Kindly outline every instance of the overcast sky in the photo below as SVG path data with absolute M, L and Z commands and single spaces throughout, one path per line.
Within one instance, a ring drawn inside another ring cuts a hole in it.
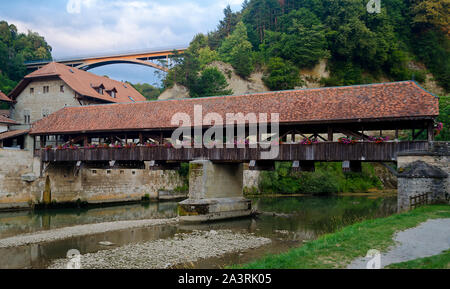
M 60 58 L 83 55 L 108 54 L 114 52 L 122 52 L 154 48 L 171 48 L 187 46 L 195 34 L 214 30 L 223 15 L 223 10 L 229 3 L 234 11 L 239 10 L 243 0 L 139 0 L 132 1 L 122 0 L 59 0 L 43 1 L 21 0 L 8 1 L 0 0 L 0 19 L 16 25 L 21 32 L 25 32 L 29 29 L 41 34 L 53 48 L 53 57 Z M 133 65 L 118 64 L 95 69 L 90 71 L 98 74 L 106 75 L 119 80 L 127 80 L 133 82 L 147 82 L 152 84 L 157 81 L 151 68 Z

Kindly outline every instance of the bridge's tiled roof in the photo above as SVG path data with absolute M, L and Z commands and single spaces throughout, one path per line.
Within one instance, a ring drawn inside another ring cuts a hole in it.
M 1 91 L 0 92 L 0 103 L 1 101 L 6 102 L 12 102 L 12 100 L 8 97 Z
M 74 133 L 94 131 L 147 130 L 169 129 L 179 127 L 171 124 L 172 115 L 179 112 L 188 114 L 194 122 L 194 105 L 202 105 L 204 115 L 213 112 L 217 113 L 225 119 L 226 113 L 280 113 L 280 124 L 299 124 L 341 122 L 350 122 L 420 118 L 433 118 L 439 115 L 438 98 L 423 89 L 413 81 L 341 87 L 310 89 L 261 93 L 245 95 L 147 102 L 128 104 L 118 104 L 65 108 L 34 124 L 31 133 L 36 134 Z
M 126 103 L 133 102 L 130 97 L 137 102 L 147 100 L 137 91 L 131 85 L 101 76 L 75 68 L 69 67 L 60 63 L 52 62 L 37 70 L 27 75 L 19 84 L 10 95 L 11 98 L 15 99 L 26 86 L 29 83 L 34 79 L 40 78 L 57 77 L 61 79 L 76 92 L 80 95 L 93 98 L 102 101 L 110 103 Z M 116 97 L 114 98 L 105 92 L 101 94 L 96 91 L 95 87 L 99 87 L 102 83 L 107 90 L 117 89 Z

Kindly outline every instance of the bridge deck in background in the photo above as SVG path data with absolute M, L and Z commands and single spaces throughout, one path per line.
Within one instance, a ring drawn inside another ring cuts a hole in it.
M 41 157 L 42 162 L 75 162 L 80 161 L 95 162 L 118 161 L 162 161 L 185 162 L 202 159 L 217 162 L 247 162 L 253 160 L 262 160 L 261 153 L 269 150 L 260 148 L 245 148 L 223 149 L 217 148 L 211 149 L 203 148 L 199 149 L 193 148 L 184 148 L 180 149 L 161 147 L 136 147 L 134 148 L 104 148 L 68 150 L 37 150 L 36 154 Z M 425 150 L 428 149 L 429 143 L 425 141 L 405 141 L 401 142 L 392 142 L 376 143 L 362 142 L 354 144 L 344 144 L 333 142 L 325 142 L 311 145 L 293 144 L 283 144 L 279 146 L 279 156 L 272 160 L 279 161 L 357 161 L 380 162 L 391 162 L 397 160 L 397 154 L 401 152 Z

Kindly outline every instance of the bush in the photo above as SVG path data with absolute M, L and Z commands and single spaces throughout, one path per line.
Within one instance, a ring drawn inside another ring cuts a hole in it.
M 263 79 L 264 83 L 272 90 L 281 90 L 292 89 L 296 86 L 302 84 L 302 82 L 299 76 L 299 72 L 298 68 L 289 62 L 277 57 L 274 58 L 270 59 L 268 66 L 268 75 L 264 76 Z
M 316 163 L 316 172 L 305 172 L 295 173 L 291 171 L 291 162 L 284 162 L 282 163 L 276 163 L 276 168 L 274 172 L 261 172 L 260 190 L 264 193 L 277 193 L 292 194 L 296 193 L 319 194 L 327 194 L 345 192 L 365 192 L 372 188 L 382 188 L 381 182 L 375 175 L 374 168 L 369 164 L 363 164 L 363 169 L 362 173 L 343 173 L 341 163 Z

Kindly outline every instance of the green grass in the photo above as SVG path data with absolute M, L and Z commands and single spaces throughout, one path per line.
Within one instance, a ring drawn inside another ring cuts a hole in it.
M 405 262 L 400 263 L 392 264 L 385 268 L 392 269 L 450 269 L 450 250 L 442 252 L 441 254 L 429 257 L 417 259 Z
M 396 232 L 405 230 L 416 226 L 429 219 L 442 218 L 450 218 L 450 206 L 446 205 L 432 205 L 419 208 L 405 213 L 397 214 L 388 217 L 364 221 L 344 228 L 332 234 L 323 235 L 316 240 L 310 242 L 301 247 L 292 249 L 285 253 L 277 255 L 269 255 L 258 261 L 248 264 L 240 266 L 232 266 L 235 268 L 258 269 L 280 268 L 286 269 L 309 268 L 344 268 L 353 260 L 359 257 L 365 256 L 369 249 L 376 249 L 382 252 L 386 251 L 390 246 L 394 245 L 393 237 Z

